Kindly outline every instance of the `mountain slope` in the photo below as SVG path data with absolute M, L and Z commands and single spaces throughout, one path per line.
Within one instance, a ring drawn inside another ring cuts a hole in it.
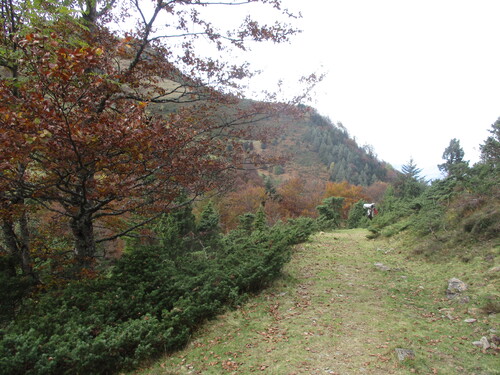
M 272 129 L 279 127 L 278 134 L 266 144 L 256 142 L 251 146 L 261 153 L 276 153 L 285 155 L 286 162 L 267 171 L 276 175 L 285 174 L 297 174 L 306 177 L 312 175 L 317 178 L 327 181 L 339 182 L 346 181 L 354 185 L 368 186 L 378 181 L 387 182 L 393 181 L 397 173 L 389 164 L 379 160 L 370 146 L 359 146 L 354 139 L 350 137 L 347 129 L 341 124 L 334 124 L 329 118 L 322 116 L 313 108 L 300 107 L 303 112 L 302 116 L 282 116 L 278 119 L 271 119 L 254 124 L 257 126 L 263 126 Z
M 300 105 L 289 113 L 286 109 L 281 113 L 256 115 L 260 120 L 251 119 L 247 125 L 259 130 L 266 129 L 276 135 L 267 143 L 255 141 L 249 146 L 263 154 L 277 153 L 286 156 L 287 162 L 269 171 L 279 175 L 285 172 L 305 176 L 313 174 L 319 179 L 337 182 L 346 181 L 354 185 L 368 186 L 378 181 L 387 182 L 393 181 L 397 173 L 390 165 L 378 159 L 371 146 L 359 146 L 341 123 L 335 124 L 328 118 L 321 115 L 313 108 Z M 172 66 L 170 79 L 162 79 L 159 84 L 165 102 L 152 105 L 150 109 L 152 113 L 167 115 L 187 106 L 205 105 L 204 98 L 211 89 L 191 82 Z M 267 106 L 266 111 L 270 108 L 269 103 L 258 102 L 248 99 L 237 100 L 233 97 L 218 93 L 220 100 L 230 99 L 217 110 L 227 113 L 220 114 L 224 121 L 233 122 L 227 116 L 237 116 L 240 111 L 248 111 L 245 116 L 251 113 L 252 107 L 263 108 Z M 217 91 L 211 91 L 214 95 Z
M 329 180 L 336 182 L 346 181 L 352 184 L 368 186 L 377 181 L 390 181 L 394 176 L 394 172 L 390 166 L 379 160 L 369 146 L 361 147 L 350 137 L 347 129 L 340 124 L 335 125 L 331 120 L 318 114 L 315 110 L 311 110 L 304 120 L 303 132 L 295 150 L 294 162 L 299 165 L 306 165 L 311 160 L 319 160 L 321 166 L 327 170 Z

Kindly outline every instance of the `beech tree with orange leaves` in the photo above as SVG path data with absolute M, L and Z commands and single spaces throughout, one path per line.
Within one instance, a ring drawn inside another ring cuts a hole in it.
M 389 184 L 385 182 L 379 181 L 378 181 L 363 189 L 364 193 L 368 198 L 369 202 L 379 202 L 382 200 L 385 193 L 389 186 Z
M 342 218 L 347 219 L 349 211 L 353 205 L 357 202 L 362 199 L 367 200 L 367 196 L 363 193 L 363 187 L 349 184 L 347 181 L 344 181 L 339 183 L 328 182 L 326 185 L 324 197 L 326 198 L 331 197 L 340 197 L 344 198 L 342 212 Z
M 187 0 L 153 1 L 149 10 L 141 2 L 91 1 L 42 2 L 38 13 L 26 8 L 22 1 L 2 0 L 0 5 L 3 16 L 1 41 L 0 122 L 2 149 L 0 160 L 1 214 L 5 251 L 14 256 L 29 255 L 28 207 L 41 207 L 66 217 L 74 240 L 74 255 L 80 268 L 91 267 L 97 253 L 97 244 L 123 236 L 178 204 L 177 198 L 182 195 L 193 199 L 206 192 L 219 188 L 230 181 L 232 171 L 247 162 L 260 161 L 242 149 L 240 140 L 246 137 L 251 125 L 260 119 L 273 115 L 289 106 L 258 103 L 238 109 L 239 80 L 251 74 L 246 63 L 236 67 L 225 61 L 198 55 L 195 42 L 201 35 L 220 52 L 232 47 L 244 50 L 249 41 L 285 42 L 298 31 L 286 24 L 262 25 L 248 17 L 232 32 L 223 33 L 197 10 L 208 6 L 260 4 L 273 8 L 285 17 L 295 17 L 286 10 L 281 10 L 281 0 L 252 0 L 219 2 Z M 119 23 L 123 14 L 137 14 L 135 31 L 118 37 L 108 27 Z M 124 218 L 109 231 L 96 232 L 96 226 L 105 227 L 110 218 Z M 156 27 L 160 21 L 168 26 L 163 32 Z M 29 257 L 20 263 L 29 267 Z M 175 49 L 171 40 L 180 40 Z M 117 12 L 119 5 L 128 12 Z
M 252 213 L 256 212 L 266 199 L 266 195 L 265 188 L 254 183 L 249 182 L 235 190 L 230 192 L 221 199 L 218 205 L 218 209 L 221 216 L 221 220 L 224 230 L 228 230 L 235 229 L 239 223 L 239 216 L 249 212 Z
M 291 218 L 296 218 L 301 216 L 310 217 L 316 217 L 317 213 L 316 206 L 320 204 L 322 199 L 322 191 L 325 185 L 319 181 L 316 181 L 312 179 L 307 180 L 298 176 L 294 176 L 280 185 L 278 189 L 278 193 L 280 197 L 280 205 L 282 213 L 282 219 Z

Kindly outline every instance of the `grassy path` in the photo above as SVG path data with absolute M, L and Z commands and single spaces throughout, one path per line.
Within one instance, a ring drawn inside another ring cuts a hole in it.
M 259 373 L 281 375 L 306 374 L 468 374 L 485 375 L 500 374 L 500 359 L 496 350 L 482 350 L 471 343 L 498 330 L 498 317 L 484 314 L 477 306 L 482 300 L 473 294 L 498 289 L 498 275 L 485 277 L 492 266 L 479 260 L 465 265 L 460 262 L 433 264 L 410 259 L 404 251 L 387 243 L 367 241 L 363 229 L 318 234 L 308 243 L 298 246 L 283 279 L 239 309 L 228 313 L 209 323 L 194 338 L 185 350 L 164 358 L 151 367 L 134 373 L 144 375 L 217 374 L 246 374 Z M 450 277 L 458 277 L 473 285 L 471 301 L 467 303 L 447 300 L 444 293 Z M 399 361 L 395 353 L 396 347 L 414 350 L 415 358 Z M 467 318 L 476 318 L 476 323 L 464 323 Z M 381 263 L 389 269 L 375 267 L 374 263 Z

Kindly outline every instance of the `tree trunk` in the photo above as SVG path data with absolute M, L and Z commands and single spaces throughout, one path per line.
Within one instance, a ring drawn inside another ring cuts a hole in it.
M 2 228 L 4 243 L 8 254 L 10 259 L 9 258 L 7 273 L 12 277 L 16 275 L 16 266 L 19 262 L 19 250 L 17 244 L 15 232 L 13 226 L 13 224 L 10 220 L 4 219 L 2 221 Z
M 97 6 L 97 1 L 93 0 L 86 0 L 85 7 L 82 11 L 82 15 L 84 20 L 91 26 L 95 27 L 96 22 L 98 17 Z
M 28 221 L 26 213 L 24 211 L 19 221 L 20 235 L 16 235 L 14 220 L 5 218 L 2 221 L 2 228 L 4 240 L 9 255 L 11 255 L 14 261 L 12 271 L 14 276 L 16 272 L 15 268 L 18 264 L 21 268 L 22 274 L 26 276 L 30 276 L 34 281 L 38 282 L 38 278 L 33 269 L 29 242 L 30 238 L 28 226 Z
M 39 281 L 38 276 L 33 269 L 33 264 L 30 252 L 30 234 L 28 226 L 28 220 L 26 212 L 23 213 L 19 221 L 20 233 L 20 239 L 19 244 L 21 260 L 21 265 L 24 275 L 30 275 L 34 281 L 38 283 Z
M 75 242 L 75 257 L 80 268 L 92 268 L 92 264 L 96 253 L 96 245 L 94 235 L 92 218 L 90 214 L 85 214 L 78 217 L 73 217 L 71 221 L 71 227 Z

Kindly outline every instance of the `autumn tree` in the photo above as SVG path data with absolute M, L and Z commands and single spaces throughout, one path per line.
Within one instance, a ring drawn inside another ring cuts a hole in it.
M 281 219 L 296 218 L 301 216 L 310 217 L 315 217 L 317 214 L 315 209 L 317 205 L 321 203 L 321 191 L 324 185 L 318 181 L 311 179 L 308 180 L 302 177 L 295 176 L 281 183 L 278 189 L 278 193 L 280 198 L 279 204 L 281 213 Z
M 224 230 L 228 230 L 236 228 L 241 220 L 238 218 L 246 213 L 255 213 L 266 199 L 266 191 L 264 187 L 251 181 L 230 192 L 220 199 L 218 206 L 218 210 L 221 217 L 221 224 Z
M 368 197 L 364 194 L 362 186 L 352 185 L 345 181 L 338 183 L 328 182 L 326 185 L 324 195 L 325 198 L 334 197 L 340 197 L 344 198 L 343 202 L 342 211 L 342 218 L 347 219 L 349 211 L 353 205 L 357 202 L 361 200 L 368 200 Z
M 363 192 L 370 202 L 379 202 L 382 200 L 385 193 L 389 186 L 389 184 L 385 182 L 379 181 L 378 181 L 363 189 Z
M 282 182 L 275 188 L 270 179 L 266 177 L 249 181 L 245 184 L 235 187 L 234 191 L 230 192 L 220 199 L 218 206 L 221 214 L 221 221 L 226 230 L 231 229 L 236 227 L 239 221 L 239 217 L 247 212 L 253 214 L 261 210 L 265 212 L 267 223 L 272 225 L 280 221 L 285 221 L 290 218 L 307 217 L 313 218 L 319 216 L 316 207 L 320 203 L 323 197 L 324 187 L 324 182 L 313 178 L 307 179 L 295 176 Z
M 2 4 L 3 19 L 0 64 L 10 73 L 0 81 L 0 121 L 2 148 L 7 151 L 0 156 L 0 174 L 3 233 L 5 243 L 19 242 L 20 235 L 7 230 L 13 226 L 14 213 L 21 218 L 27 200 L 67 218 L 74 241 L 74 254 L 80 267 L 90 267 L 96 255 L 98 244 L 127 234 L 176 206 L 176 198 L 183 194 L 191 200 L 226 183 L 233 169 L 247 162 L 259 162 L 242 149 L 240 140 L 253 123 L 289 106 L 257 103 L 244 109 L 238 108 L 239 80 L 251 74 L 246 63 L 237 65 L 197 54 L 196 39 L 202 36 L 220 52 L 232 47 L 245 50 L 249 41 L 283 42 L 296 33 L 295 29 L 280 22 L 267 27 L 247 17 L 236 30 L 223 33 L 197 10 L 206 6 L 237 5 L 260 3 L 280 10 L 280 1 L 205 2 L 193 1 L 156 1 L 147 10 L 139 1 L 124 2 L 119 5 L 129 13 L 137 15 L 135 31 L 119 36 L 110 31 L 108 25 L 123 25 L 122 12 L 114 12 L 118 3 L 114 1 L 91 1 L 43 2 L 45 15 L 34 20 L 22 2 L 4 0 Z M 160 20 L 167 28 L 156 28 Z M 294 16 L 284 9 L 281 14 Z M 96 231 L 96 226 L 110 229 Z
M 16 140 L 23 135 L 17 131 L 13 138 L 7 136 L 7 132 L 2 131 L 0 138 L 2 145 L 2 154 L 0 158 L 0 217 L 3 242 L 0 246 L 0 252 L 9 256 L 7 263 L 8 273 L 16 276 L 16 269 L 19 265 L 24 275 L 29 275 L 36 280 L 36 276 L 33 271 L 30 250 L 30 232 L 28 226 L 28 209 L 26 205 L 26 193 L 21 183 L 25 179 L 28 172 L 27 167 L 23 159 L 30 151 L 17 147 Z M 19 98 L 18 82 L 20 77 L 19 59 L 20 55 L 19 51 L 18 34 L 22 32 L 24 20 L 19 13 L 19 2 L 3 0 L 0 3 L 1 26 L 0 45 L 0 94 L 6 81 L 10 82 L 12 87 L 11 96 Z M 23 154 L 16 160 L 12 160 L 8 169 L 4 161 L 9 152 Z M 9 121 L 10 114 L 2 112 L 1 121 Z M 6 104 L 3 97 L 0 103 Z

